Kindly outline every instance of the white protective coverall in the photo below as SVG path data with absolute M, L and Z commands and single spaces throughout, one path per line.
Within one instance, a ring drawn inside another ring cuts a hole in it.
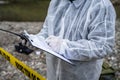
M 48 13 L 42 29 L 39 34 L 35 34 L 39 37 L 42 36 L 45 38 L 47 38 L 52 35 L 55 36 L 59 37 L 64 40 L 64 44 L 61 44 L 61 47 L 60 52 L 61 52 L 63 56 L 72 61 L 75 65 L 72 65 L 64 61 L 59 59 L 54 56 L 47 53 L 46 55 L 47 67 L 47 80 L 98 80 L 101 73 L 103 59 L 106 55 L 111 54 L 112 50 L 114 46 L 115 30 L 115 24 L 116 14 L 112 4 L 111 4 L 110 0 L 74 0 L 72 4 L 69 0 L 51 0 L 48 10 Z

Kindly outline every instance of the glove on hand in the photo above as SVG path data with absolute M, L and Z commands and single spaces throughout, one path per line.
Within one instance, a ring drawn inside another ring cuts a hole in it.
M 63 39 L 58 38 L 60 37 L 53 36 L 51 36 L 47 38 L 46 41 L 48 44 L 52 49 L 54 51 L 60 54 L 60 49 L 63 42 Z

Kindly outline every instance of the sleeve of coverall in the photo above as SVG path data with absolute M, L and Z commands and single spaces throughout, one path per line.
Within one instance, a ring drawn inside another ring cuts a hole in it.
M 47 15 L 43 25 L 43 27 L 39 33 L 35 35 L 39 38 L 43 37 L 45 40 L 48 36 L 48 17 L 50 13 L 52 6 L 53 3 L 51 2 L 54 0 L 51 0 L 49 5 Z
M 48 23 L 47 16 L 43 25 L 43 27 L 39 33 L 35 35 L 39 38 L 42 38 L 40 37 L 45 38 L 48 36 Z
M 97 59 L 101 59 L 107 55 L 112 53 L 114 45 L 115 37 L 115 23 L 116 15 L 113 7 L 112 6 L 108 6 L 104 8 L 99 8 L 101 9 L 97 10 L 98 9 L 91 11 L 90 15 L 94 18 L 90 20 L 92 21 L 91 22 L 89 26 L 89 30 L 88 32 L 87 39 L 82 39 L 75 41 L 64 40 L 62 45 L 61 46 L 60 52 L 64 53 L 62 55 L 67 58 L 72 60 L 87 61 Z

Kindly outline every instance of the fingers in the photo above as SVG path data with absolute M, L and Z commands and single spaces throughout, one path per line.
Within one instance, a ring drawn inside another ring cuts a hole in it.
M 54 36 L 51 36 L 49 37 L 44 41 L 49 42 L 53 39 L 54 39 Z
M 52 36 L 48 37 L 45 41 L 49 44 L 51 42 L 57 42 L 58 41 L 58 37 L 54 36 Z
M 52 48 L 52 50 L 58 53 L 59 53 L 61 43 L 61 39 L 59 37 L 53 36 L 51 36 L 47 38 L 46 41 L 48 45 Z

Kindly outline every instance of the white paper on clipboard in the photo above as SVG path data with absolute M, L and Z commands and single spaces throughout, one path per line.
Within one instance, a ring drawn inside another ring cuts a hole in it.
M 33 46 L 45 51 L 61 59 L 71 64 L 74 64 L 69 60 L 57 53 L 52 50 L 43 39 L 39 40 L 41 39 L 38 39 L 38 37 L 34 35 L 32 36 L 30 35 L 25 31 L 24 32 L 26 37 L 27 35 L 28 40 L 30 41 Z

